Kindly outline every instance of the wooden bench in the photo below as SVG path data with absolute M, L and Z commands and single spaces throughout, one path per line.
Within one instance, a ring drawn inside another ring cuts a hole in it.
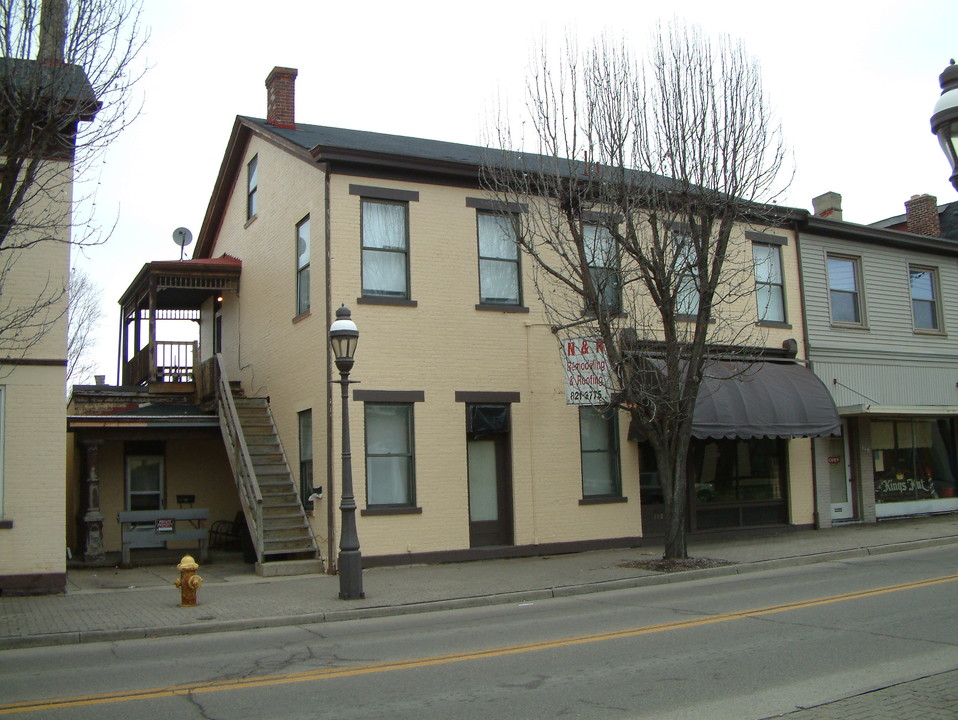
M 122 555 L 122 565 L 129 565 L 131 548 L 155 547 L 157 544 L 169 541 L 188 540 L 198 540 L 201 561 L 206 562 L 208 554 L 208 529 L 205 524 L 209 517 L 209 509 L 188 508 L 184 509 L 153 510 L 147 511 L 120 511 L 116 517 L 121 525 Z M 152 529 L 146 526 L 148 523 L 153 525 Z M 141 526 L 136 529 L 135 524 Z

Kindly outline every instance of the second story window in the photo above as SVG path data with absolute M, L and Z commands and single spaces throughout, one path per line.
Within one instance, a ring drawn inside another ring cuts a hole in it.
M 258 168 L 258 156 L 254 156 L 249 162 L 247 168 L 247 220 L 252 219 L 257 213 Z
M 941 325 L 939 311 L 937 273 L 934 268 L 925 268 L 909 266 L 909 276 L 914 328 L 918 330 L 928 330 L 937 331 L 941 329 Z
M 621 298 L 618 256 L 616 245 L 611 233 L 607 228 L 596 225 L 583 225 L 583 240 L 587 262 L 596 290 L 601 308 L 608 312 L 619 312 L 621 308 Z
M 364 296 L 373 296 L 404 299 L 409 297 L 408 286 L 408 203 L 402 202 L 362 199 L 362 292 Z
M 782 270 L 781 247 L 774 245 L 754 242 L 752 246 L 756 294 L 756 302 L 759 321 L 785 323 L 784 285 Z
M 310 308 L 310 220 L 308 216 L 297 225 L 296 233 L 297 253 L 296 288 L 296 309 L 297 315 L 308 312 Z
M 478 245 L 480 288 L 480 304 L 521 305 L 520 285 L 519 249 L 516 242 L 515 225 L 509 216 L 479 211 L 477 215 L 478 231 Z
M 678 315 L 695 318 L 698 314 L 700 297 L 698 284 L 697 253 L 692 238 L 686 233 L 676 232 L 673 239 L 675 258 L 674 269 L 676 294 L 676 306 L 675 310 Z
M 860 270 L 858 258 L 827 256 L 829 297 L 831 312 L 832 323 L 863 325 L 863 317 L 860 290 Z

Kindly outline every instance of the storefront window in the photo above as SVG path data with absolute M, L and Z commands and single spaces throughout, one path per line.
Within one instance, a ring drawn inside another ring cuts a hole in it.
M 894 420 L 872 421 L 871 428 L 874 469 L 875 497 L 877 504 L 956 497 L 956 462 L 954 421 L 950 419 L 933 420 Z
M 773 500 L 783 499 L 781 449 L 779 440 L 764 438 L 748 440 L 713 440 L 697 443 L 698 460 L 695 465 L 700 469 L 695 485 L 694 496 L 698 503 L 710 503 Z

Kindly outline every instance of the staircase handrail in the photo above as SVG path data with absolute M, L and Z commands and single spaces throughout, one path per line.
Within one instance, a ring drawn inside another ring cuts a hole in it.
M 227 443 L 229 460 L 240 492 L 240 497 L 249 528 L 253 537 L 258 562 L 263 562 L 263 500 L 258 484 L 251 457 L 250 457 L 225 368 L 225 363 L 221 354 L 216 353 L 216 374 L 217 400 L 221 430 Z

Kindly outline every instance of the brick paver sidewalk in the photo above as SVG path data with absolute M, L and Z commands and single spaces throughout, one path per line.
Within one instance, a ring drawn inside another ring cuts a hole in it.
M 774 717 L 792 720 L 958 720 L 958 669 L 901 683 L 888 687 L 810 708 L 799 710 Z

